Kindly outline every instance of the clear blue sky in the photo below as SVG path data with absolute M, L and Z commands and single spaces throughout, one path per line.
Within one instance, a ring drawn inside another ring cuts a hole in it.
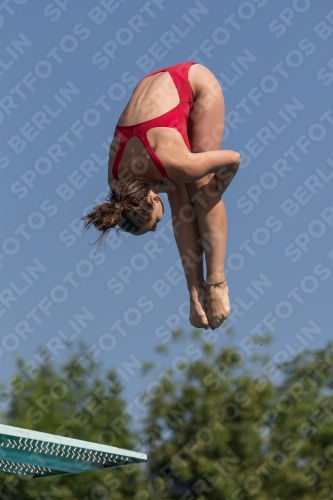
M 15 370 L 15 353 L 37 363 L 36 353 L 43 345 L 57 364 L 65 357 L 64 338 L 75 337 L 74 346 L 82 339 L 105 368 L 118 368 L 129 404 L 150 380 L 140 379 L 138 367 L 143 361 L 161 361 L 154 350 L 161 342 L 167 345 L 172 326 L 189 330 L 188 295 L 170 225 L 170 212 L 168 208 L 158 231 L 139 238 L 113 235 L 93 260 L 95 234 L 81 236 L 77 219 L 107 193 L 107 150 L 117 119 L 131 94 L 134 83 L 150 70 L 188 60 L 197 60 L 215 73 L 224 88 L 227 114 L 224 147 L 242 152 L 242 168 L 225 196 L 229 222 L 229 232 L 227 264 L 232 313 L 227 323 L 236 331 L 232 338 L 219 331 L 219 345 L 234 343 L 248 356 L 253 351 L 248 337 L 253 333 L 272 332 L 274 339 L 268 351 L 273 359 L 290 359 L 303 346 L 317 349 L 332 338 L 331 315 L 333 269 L 333 139 L 333 61 L 332 57 L 333 13 L 329 3 L 312 0 L 223 2 L 185 0 L 181 2 L 77 1 L 55 0 L 49 4 L 8 2 L 0 12 L 1 143 L 0 150 L 1 200 L 0 381 L 8 381 Z M 191 350 L 183 344 L 162 362 L 177 369 L 177 356 L 184 355 L 191 361 Z M 134 366 L 132 374 L 122 365 L 130 360 Z M 161 279 L 166 285 L 160 293 Z

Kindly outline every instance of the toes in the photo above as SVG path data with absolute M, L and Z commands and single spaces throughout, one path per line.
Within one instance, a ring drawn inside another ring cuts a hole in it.
M 210 327 L 213 329 L 219 328 L 222 325 L 226 318 L 213 318 L 210 322 Z
M 201 320 L 197 318 L 192 318 L 190 317 L 189 319 L 192 326 L 196 328 L 200 328 L 209 329 L 209 325 L 207 322 L 207 320 Z

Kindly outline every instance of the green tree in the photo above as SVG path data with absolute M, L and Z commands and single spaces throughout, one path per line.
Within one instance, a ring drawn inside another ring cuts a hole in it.
M 148 385 L 144 400 L 148 411 L 144 423 L 144 436 L 150 449 L 149 480 L 141 492 L 141 499 L 169 500 L 178 499 L 241 500 L 245 499 L 268 500 L 308 500 L 313 499 L 328 500 L 333 498 L 333 400 L 332 396 L 333 378 L 333 348 L 331 344 L 321 351 L 305 352 L 281 365 L 274 365 L 267 355 L 253 357 L 252 363 L 245 363 L 243 354 L 238 349 L 228 348 L 217 349 L 205 341 L 205 334 L 194 331 L 191 339 L 185 338 L 183 355 L 175 357 L 170 368 L 155 374 Z M 273 383 L 279 374 L 280 384 Z
M 168 359 L 168 367 L 159 371 L 149 363 L 144 365 L 148 375 L 146 392 L 142 395 L 142 405 L 146 410 L 141 433 L 134 433 L 127 415 L 119 381 L 113 370 L 104 375 L 84 345 L 63 365 L 57 368 L 46 362 L 39 368 L 29 367 L 19 358 L 17 372 L 9 387 L 2 387 L 2 396 L 7 408 L 2 417 L 4 423 L 132 449 L 143 447 L 151 455 L 147 466 L 134 466 L 36 481 L 9 474 L 0 474 L 0 499 L 49 500 L 60 498 L 64 500 L 128 500 L 247 500 L 333 500 L 333 343 L 321 350 L 304 352 L 284 363 L 274 364 L 268 355 L 255 356 L 249 364 L 240 350 L 230 347 L 219 348 L 206 340 L 216 338 L 217 334 L 193 330 L 189 336 L 178 330 L 174 332 L 174 339 L 183 342 L 181 352 Z M 259 339 L 256 351 L 265 351 L 265 341 Z M 157 349 L 162 355 L 166 351 L 165 346 Z
M 319 500 L 328 500 L 333 498 L 333 352 L 333 344 L 329 342 L 324 349 L 316 351 L 309 351 L 298 356 L 291 362 L 285 363 L 278 367 L 284 375 L 284 382 L 275 388 L 275 400 L 268 434 L 270 455 L 269 459 L 275 467 L 273 481 L 270 479 L 271 491 L 283 498 L 309 500 L 315 498 Z M 266 483 L 270 480 L 267 476 Z
M 20 357 L 17 361 L 17 372 L 10 382 L 10 387 L 2 385 L 0 393 L 6 409 L 1 418 L 2 423 L 9 425 L 76 438 L 133 450 L 138 443 L 137 437 L 130 429 L 130 420 L 125 411 L 126 403 L 121 394 L 122 388 L 114 370 L 102 374 L 97 362 L 83 343 L 77 352 L 71 355 L 67 362 L 56 369 L 48 360 L 45 353 L 43 365 L 33 366 L 35 363 L 25 363 Z M 63 500 L 106 500 L 110 498 L 117 500 L 133 498 L 143 473 L 142 467 L 137 465 L 96 472 L 90 472 L 78 475 L 62 476 L 37 480 L 20 475 L 0 474 L 0 498 L 7 500 L 51 500 L 59 498 Z

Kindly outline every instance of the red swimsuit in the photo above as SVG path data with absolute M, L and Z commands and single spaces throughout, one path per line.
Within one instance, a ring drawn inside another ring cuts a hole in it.
M 187 147 L 190 151 L 190 146 L 187 131 L 188 119 L 191 108 L 193 104 L 193 96 L 191 87 L 188 80 L 188 75 L 189 69 L 195 62 L 184 62 L 173 66 L 156 70 L 147 75 L 145 78 L 161 72 L 168 72 L 170 75 L 178 91 L 180 101 L 178 105 L 164 114 L 152 119 L 133 125 L 126 126 L 118 125 L 116 127 L 114 135 L 118 135 L 120 139 L 120 145 L 113 165 L 112 172 L 114 179 L 118 181 L 118 168 L 127 142 L 131 137 L 136 136 L 140 139 L 146 148 L 159 171 L 164 178 L 168 178 L 167 172 L 148 140 L 147 133 L 151 128 L 158 127 L 170 127 L 178 130 L 181 134 Z

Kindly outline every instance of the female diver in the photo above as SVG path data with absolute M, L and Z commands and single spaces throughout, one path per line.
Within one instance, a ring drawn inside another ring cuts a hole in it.
M 155 231 L 165 211 L 159 192 L 166 192 L 171 210 L 175 239 L 183 266 L 190 297 L 190 321 L 193 326 L 206 329 L 219 327 L 230 313 L 228 289 L 224 274 L 227 234 L 227 221 L 224 203 L 221 197 L 236 173 L 240 163 L 240 156 L 236 151 L 220 150 L 224 127 L 224 100 L 222 90 L 215 76 L 204 66 L 191 62 L 186 62 L 154 71 L 139 82 L 119 119 L 110 148 L 108 175 L 110 190 L 106 203 L 95 206 L 92 212 L 85 216 L 85 229 L 92 225 L 102 232 L 99 242 L 111 228 L 116 227 L 136 235 L 142 235 L 149 231 Z M 206 262 L 206 281 L 203 270 L 203 254 Z

